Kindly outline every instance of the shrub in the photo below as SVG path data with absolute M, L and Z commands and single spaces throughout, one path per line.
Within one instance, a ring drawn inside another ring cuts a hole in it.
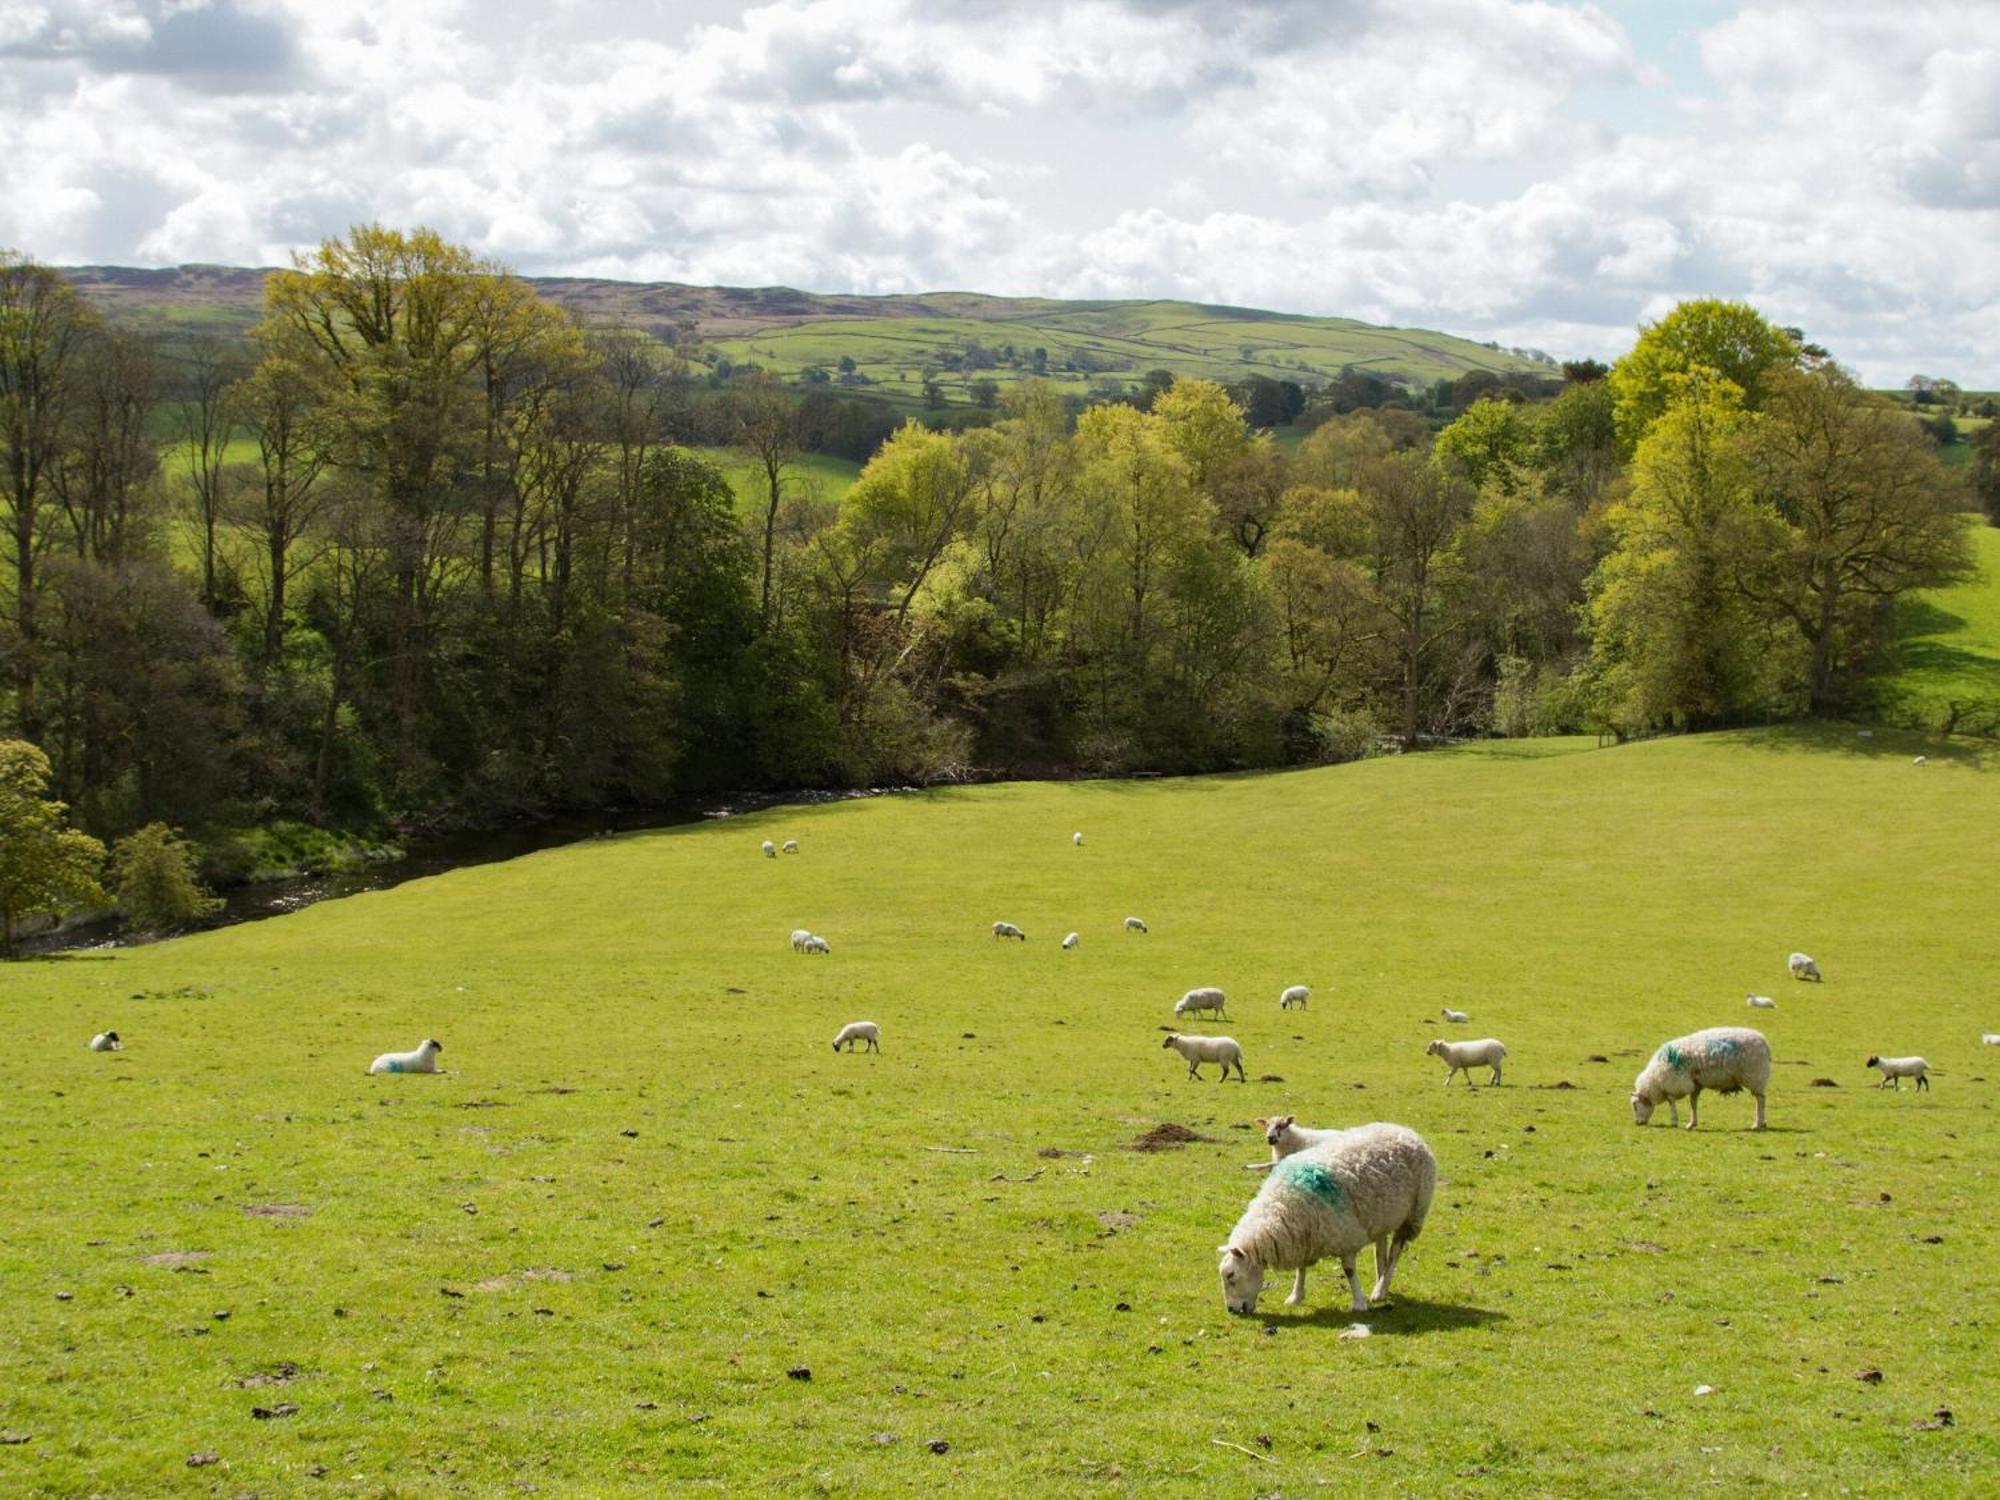
M 216 913 L 223 903 L 209 894 L 196 877 L 196 852 L 164 823 L 153 822 L 117 843 L 111 852 L 117 903 L 132 926 L 144 931 L 159 931 L 193 923 Z

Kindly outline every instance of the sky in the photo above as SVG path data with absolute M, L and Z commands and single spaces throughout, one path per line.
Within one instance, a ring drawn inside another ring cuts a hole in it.
M 1995 0 L 1140 0 L 539 0 L 0 0 L 0 244 L 52 263 L 272 265 L 359 222 L 430 226 L 522 272 L 855 292 L 959 290 L 1085 298 L 1181 298 L 1429 327 L 1567 356 L 1617 357 L 1642 325 L 1691 295 L 1737 298 L 1806 333 L 1875 385 L 1920 372 L 2000 388 L 2000 6 Z

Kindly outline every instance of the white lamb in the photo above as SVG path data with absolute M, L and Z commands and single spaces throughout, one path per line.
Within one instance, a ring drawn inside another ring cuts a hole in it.
M 823 937 L 813 934 L 808 934 L 798 946 L 801 953 L 810 954 L 830 955 L 830 945 Z
M 992 924 L 992 934 L 995 939 L 1015 939 L 1026 942 L 1025 933 L 1013 923 L 1004 921 L 997 921 Z
M 1491 1070 L 1490 1082 L 1497 1086 L 1501 1081 L 1502 1061 L 1508 1053 L 1506 1047 L 1496 1039 L 1488 1038 L 1469 1042 L 1451 1042 L 1433 1039 L 1426 1048 L 1426 1055 L 1440 1056 L 1447 1064 L 1446 1087 L 1458 1071 L 1467 1071 L 1468 1087 L 1473 1087 L 1469 1069 L 1483 1065 Z
M 1441 1010 L 1442 1018 L 1446 1023 L 1455 1024 L 1465 1024 L 1469 1022 L 1469 1014 L 1446 1007 Z
M 1749 994 L 1746 998 L 1746 1006 L 1751 1008 L 1772 1009 L 1777 1008 L 1777 1004 L 1773 998 L 1761 995 Z
M 800 845 L 798 839 L 787 839 L 782 846 L 782 852 L 788 854 L 796 854 L 800 852 Z
M 437 1059 L 442 1043 L 427 1038 L 415 1051 L 379 1055 L 371 1064 L 368 1070 L 369 1074 L 438 1073 Z
M 851 1052 L 858 1043 L 866 1043 L 866 1050 L 879 1052 L 879 1029 L 876 1023 L 865 1021 L 847 1023 L 837 1034 L 833 1042 L 833 1050 L 840 1051 L 844 1046 Z
M 1698 1121 L 1698 1098 L 1704 1088 L 1727 1094 L 1747 1089 L 1756 1101 L 1755 1131 L 1765 1129 L 1766 1093 L 1772 1066 L 1769 1045 L 1761 1033 L 1748 1028 L 1720 1027 L 1706 1029 L 1664 1043 L 1635 1080 L 1632 1103 L 1636 1124 L 1646 1126 L 1659 1101 L 1668 1102 L 1673 1123 L 1678 1124 L 1677 1100 L 1686 1097 L 1690 1105 L 1689 1130 L 1695 1129 Z
M 1307 1008 L 1307 1003 L 1311 992 L 1310 987 L 1303 985 L 1295 985 L 1282 990 L 1280 998 L 1281 1009 L 1300 1008 Z
M 1149 930 L 1144 920 L 1135 916 L 1128 916 L 1123 923 L 1124 929 L 1131 932 L 1145 933 Z
M 1204 1062 L 1217 1062 L 1222 1066 L 1217 1082 L 1226 1081 L 1233 1065 L 1240 1082 L 1247 1082 L 1244 1072 L 1242 1051 L 1238 1043 L 1231 1037 L 1171 1034 L 1163 1039 L 1162 1047 L 1176 1049 L 1189 1063 L 1189 1078 L 1199 1079 L 1198 1066 Z
M 89 1043 L 89 1050 L 98 1052 L 117 1051 L 122 1050 L 122 1042 L 117 1032 L 109 1031 L 94 1036 Z
M 1992 1032 L 1982 1032 L 1980 1040 L 1983 1045 L 2000 1045 L 2000 1033 Z
M 1927 1091 L 1930 1087 L 1927 1079 L 1928 1063 L 1919 1056 L 1886 1058 L 1871 1054 L 1865 1066 L 1879 1069 L 1883 1076 L 1877 1087 L 1884 1088 L 1893 1083 L 1899 1092 L 1902 1079 L 1913 1078 L 1918 1091 Z
M 1275 1166 L 1220 1250 L 1219 1272 L 1227 1311 L 1241 1316 L 1254 1313 L 1267 1269 L 1296 1271 L 1287 1306 L 1304 1301 L 1306 1268 L 1326 1257 L 1338 1257 L 1348 1281 L 1353 1312 L 1366 1312 L 1371 1301 L 1386 1298 L 1399 1257 L 1422 1229 L 1436 1184 L 1436 1159 L 1421 1137 L 1404 1126 L 1380 1123 L 1359 1127 L 1288 1157 Z M 1363 1295 L 1355 1266 L 1359 1250 L 1374 1243 L 1377 1279 L 1370 1295 Z
M 1294 1114 L 1268 1119 L 1259 1116 L 1255 1122 L 1262 1130 L 1272 1153 L 1269 1163 L 1252 1164 L 1259 1170 L 1266 1170 L 1285 1157 L 1341 1138 L 1347 1131 L 1337 1128 L 1313 1129 L 1296 1126 Z
M 776 858 L 778 852 L 774 843 L 768 839 L 761 843 L 760 849 L 763 855 L 768 858 Z
M 1211 1011 L 1220 1018 L 1227 1019 L 1225 1010 L 1226 1000 L 1223 990 L 1213 987 L 1201 987 L 1188 990 L 1175 1004 L 1174 1013 L 1178 1018 Z
M 1077 932 L 1072 931 L 1064 937 L 1060 945 L 1063 950 L 1071 950 L 1077 948 L 1081 939 Z
M 804 951 L 803 944 L 814 935 L 808 930 L 803 929 L 794 929 L 791 934 L 790 942 L 795 953 Z
M 1816 962 L 1808 955 L 1795 951 L 1788 957 L 1788 968 L 1791 975 L 1795 980 L 1810 980 L 1816 982 L 1822 981 L 1822 976 Z
M 1073 844 L 1077 847 L 1082 847 L 1084 842 L 1084 836 L 1079 830 L 1073 834 Z
M 1922 766 L 1927 764 L 1927 756 L 1920 754 L 1913 758 L 1913 764 L 1917 766 Z

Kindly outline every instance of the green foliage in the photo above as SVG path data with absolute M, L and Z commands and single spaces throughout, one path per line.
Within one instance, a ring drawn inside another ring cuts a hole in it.
M 164 823 L 152 822 L 117 842 L 110 854 L 116 902 L 128 922 L 137 930 L 155 933 L 196 923 L 220 910 L 222 902 L 204 890 L 197 876 L 197 854 L 193 848 Z
M 1489 399 L 1477 401 L 1438 435 L 1433 449 L 1439 460 L 1456 464 L 1469 483 L 1481 489 L 1490 485 L 1504 494 L 1515 494 L 1525 482 L 1525 471 L 1536 447 L 1537 427 L 1525 408 L 1518 403 Z
M 1770 374 L 1799 360 L 1797 343 L 1746 304 L 1715 299 L 1682 301 L 1667 317 L 1643 329 L 1634 347 L 1614 365 L 1608 378 L 1618 439 L 1624 451 L 1632 453 L 1654 423 L 1691 389 L 1690 378 L 1702 373 L 1729 383 L 1740 392 L 1745 409 L 1759 409 Z
M 79 908 L 104 905 L 108 899 L 99 882 L 106 852 L 99 841 L 64 825 L 66 805 L 47 796 L 52 770 L 47 756 L 31 742 L 0 739 L 0 955 L 11 955 L 20 922 L 37 915 L 59 916 Z

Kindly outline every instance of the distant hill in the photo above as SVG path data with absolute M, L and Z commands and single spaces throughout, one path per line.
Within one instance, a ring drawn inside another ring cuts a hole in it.
M 636 326 L 670 342 L 694 333 L 712 356 L 790 376 L 823 371 L 828 384 L 905 403 L 917 400 L 927 374 L 954 400 L 973 400 L 980 379 L 1006 383 L 1037 372 L 1076 390 L 1104 380 L 1133 382 L 1153 368 L 1234 382 L 1255 374 L 1319 385 L 1355 369 L 1403 383 L 1449 378 L 1474 370 L 1554 373 L 1548 356 L 1496 348 L 1438 332 L 1232 307 L 1168 301 L 1073 301 L 953 292 L 875 296 L 809 293 L 782 287 L 745 288 L 530 277 L 540 294 L 591 317 Z M 241 336 L 259 317 L 263 270 L 198 265 L 156 270 L 100 266 L 64 268 L 64 273 L 112 318 L 137 326 Z

